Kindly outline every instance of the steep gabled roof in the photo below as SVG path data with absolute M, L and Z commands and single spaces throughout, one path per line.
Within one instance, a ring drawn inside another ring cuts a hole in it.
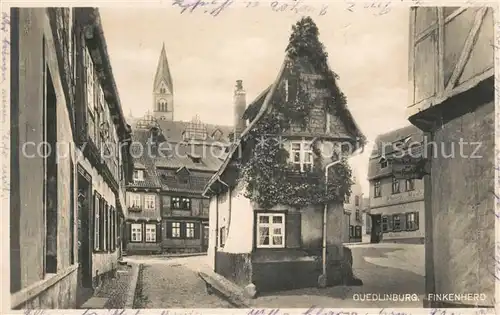
M 205 187 L 203 191 L 204 196 L 215 181 L 219 179 L 220 175 L 224 172 L 231 159 L 243 140 L 245 138 L 255 125 L 264 115 L 268 110 L 269 104 L 275 92 L 278 85 L 282 78 L 286 68 L 288 61 L 288 57 L 286 56 L 283 62 L 276 78 L 274 82 L 271 86 L 264 99 L 262 105 L 254 119 L 247 126 L 237 139 L 234 144 L 231 144 L 229 148 L 229 152 L 226 158 L 219 169 L 212 177 Z
M 204 194 L 206 194 L 213 183 L 218 180 L 221 175 L 222 175 L 237 149 L 248 134 L 249 132 L 271 107 L 270 103 L 285 73 L 285 71 L 290 61 L 288 54 L 286 54 L 285 58 L 277 77 L 272 85 L 261 93 L 257 97 L 248 107 L 243 116 L 245 119 L 249 119 L 250 123 L 240 136 L 239 138 L 230 148 L 229 154 L 219 170 L 216 172 L 207 185 L 204 190 Z M 338 113 L 344 118 L 344 122 L 348 122 L 348 129 L 353 137 L 357 137 L 360 142 L 364 143 L 365 137 L 360 130 L 352 115 L 345 105 L 341 104 Z M 336 82 L 329 82 L 335 87 Z
M 157 67 L 157 70 L 154 81 L 153 90 L 156 90 L 161 83 L 163 80 L 172 94 L 173 92 L 173 84 L 171 75 L 166 54 L 165 46 L 164 42 L 162 48 L 160 55 Z
M 134 130 L 133 129 L 132 138 L 133 141 L 130 150 L 133 158 L 134 166 L 137 165 L 140 169 L 144 169 L 144 181 L 135 181 L 127 184 L 127 188 L 144 188 L 157 189 L 161 187 L 156 171 L 155 166 L 155 158 L 149 154 L 147 147 L 147 143 L 150 135 L 150 130 L 144 130 L 138 129 Z
M 157 122 L 164 136 L 168 142 L 175 143 L 183 141 L 183 132 L 187 130 L 191 123 L 192 122 L 186 121 L 176 121 L 158 120 Z M 229 139 L 229 134 L 233 131 L 233 127 L 229 126 L 222 125 L 204 124 L 208 135 L 208 138 L 203 142 L 224 142 L 225 139 L 227 143 Z M 213 133 L 217 130 L 220 130 L 223 134 L 221 139 L 212 138 Z

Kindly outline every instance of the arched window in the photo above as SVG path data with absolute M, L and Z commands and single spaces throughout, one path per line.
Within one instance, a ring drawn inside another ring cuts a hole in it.
M 165 94 L 166 93 L 166 89 L 163 87 L 161 88 L 160 89 L 160 93 Z
M 163 112 L 167 111 L 167 102 L 164 100 L 162 100 L 158 102 L 158 111 L 162 111 Z

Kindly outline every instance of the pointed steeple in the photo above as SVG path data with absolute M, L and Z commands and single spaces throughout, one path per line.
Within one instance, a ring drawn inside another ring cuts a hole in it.
M 154 90 L 158 89 L 158 88 L 162 81 L 164 81 L 170 93 L 173 93 L 173 85 L 169 67 L 166 54 L 165 45 L 164 43 L 163 43 L 161 52 L 154 81 L 153 91 Z

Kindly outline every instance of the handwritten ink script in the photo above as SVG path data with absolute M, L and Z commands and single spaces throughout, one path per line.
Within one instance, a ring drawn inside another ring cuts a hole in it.
M 6 127 L 8 117 L 8 90 L 10 86 L 7 80 L 8 73 L 7 64 L 9 62 L 10 48 L 10 18 L 8 14 L 2 11 L 1 19 L 2 49 L 1 47 L 2 54 L 1 73 L 1 96 L 0 119 L 1 132 L 0 139 L 0 149 L 1 155 L 0 160 L 1 165 L 0 174 L 1 196 L 3 200 L 10 191 L 10 185 L 8 163 L 10 156 L 10 129 Z
M 292 0 L 270 1 L 249 0 L 241 1 L 243 2 L 232 0 L 205 0 L 172 0 L 172 6 L 175 7 L 180 8 L 180 13 L 187 13 L 200 12 L 214 16 L 218 16 L 225 10 L 231 7 L 237 6 L 241 8 L 248 8 L 246 9 L 266 7 L 275 12 L 289 12 L 299 14 L 307 14 L 312 15 L 316 14 L 323 17 L 327 12 L 328 5 L 315 3 L 309 4 L 304 0 Z
M 2 14 L 1 21 L 1 30 L 3 35 L 2 38 L 2 62 L 1 66 L 2 76 L 2 83 L 6 82 L 7 76 L 7 65 L 9 53 L 10 43 L 8 39 L 10 23 L 10 17 L 6 14 L 8 13 L 3 12 Z
M 383 15 L 389 13 L 394 5 L 398 3 L 397 1 L 346 1 L 346 6 L 347 4 L 346 10 L 350 12 L 354 12 L 361 9 L 366 10 L 372 10 L 375 15 Z M 419 5 L 421 2 L 421 0 L 412 0 L 410 5 Z M 408 1 L 405 1 L 405 7 L 409 6 L 408 5 Z M 403 0 L 398 1 L 402 3 Z

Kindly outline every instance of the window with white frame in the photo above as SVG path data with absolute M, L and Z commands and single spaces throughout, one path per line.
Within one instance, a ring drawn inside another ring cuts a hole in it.
M 262 248 L 283 248 L 285 244 L 284 236 L 285 230 L 285 214 L 277 214 L 259 213 L 257 216 L 257 247 Z
M 302 141 L 292 141 L 291 144 L 291 161 L 294 165 L 294 169 L 301 172 L 305 172 L 312 171 L 313 167 L 313 153 L 312 146 L 310 142 Z
M 156 224 L 146 224 L 146 242 L 156 242 Z
M 141 195 L 137 193 L 133 193 L 129 192 L 127 194 L 128 196 L 129 208 L 138 209 L 142 208 L 141 207 Z
M 180 238 L 181 236 L 181 223 L 179 222 L 169 222 L 166 224 L 171 224 L 171 228 L 170 231 L 171 231 L 169 236 L 172 238 Z
M 142 170 L 134 170 L 133 175 L 133 180 L 136 181 L 143 181 L 144 179 L 144 171 Z
M 144 196 L 145 202 L 145 209 L 152 210 L 156 209 L 155 208 L 155 195 L 149 194 L 148 194 Z
M 142 224 L 131 224 L 131 241 L 134 242 L 141 242 L 142 240 Z
M 195 224 L 191 222 L 185 224 L 186 230 L 186 238 L 195 238 Z

